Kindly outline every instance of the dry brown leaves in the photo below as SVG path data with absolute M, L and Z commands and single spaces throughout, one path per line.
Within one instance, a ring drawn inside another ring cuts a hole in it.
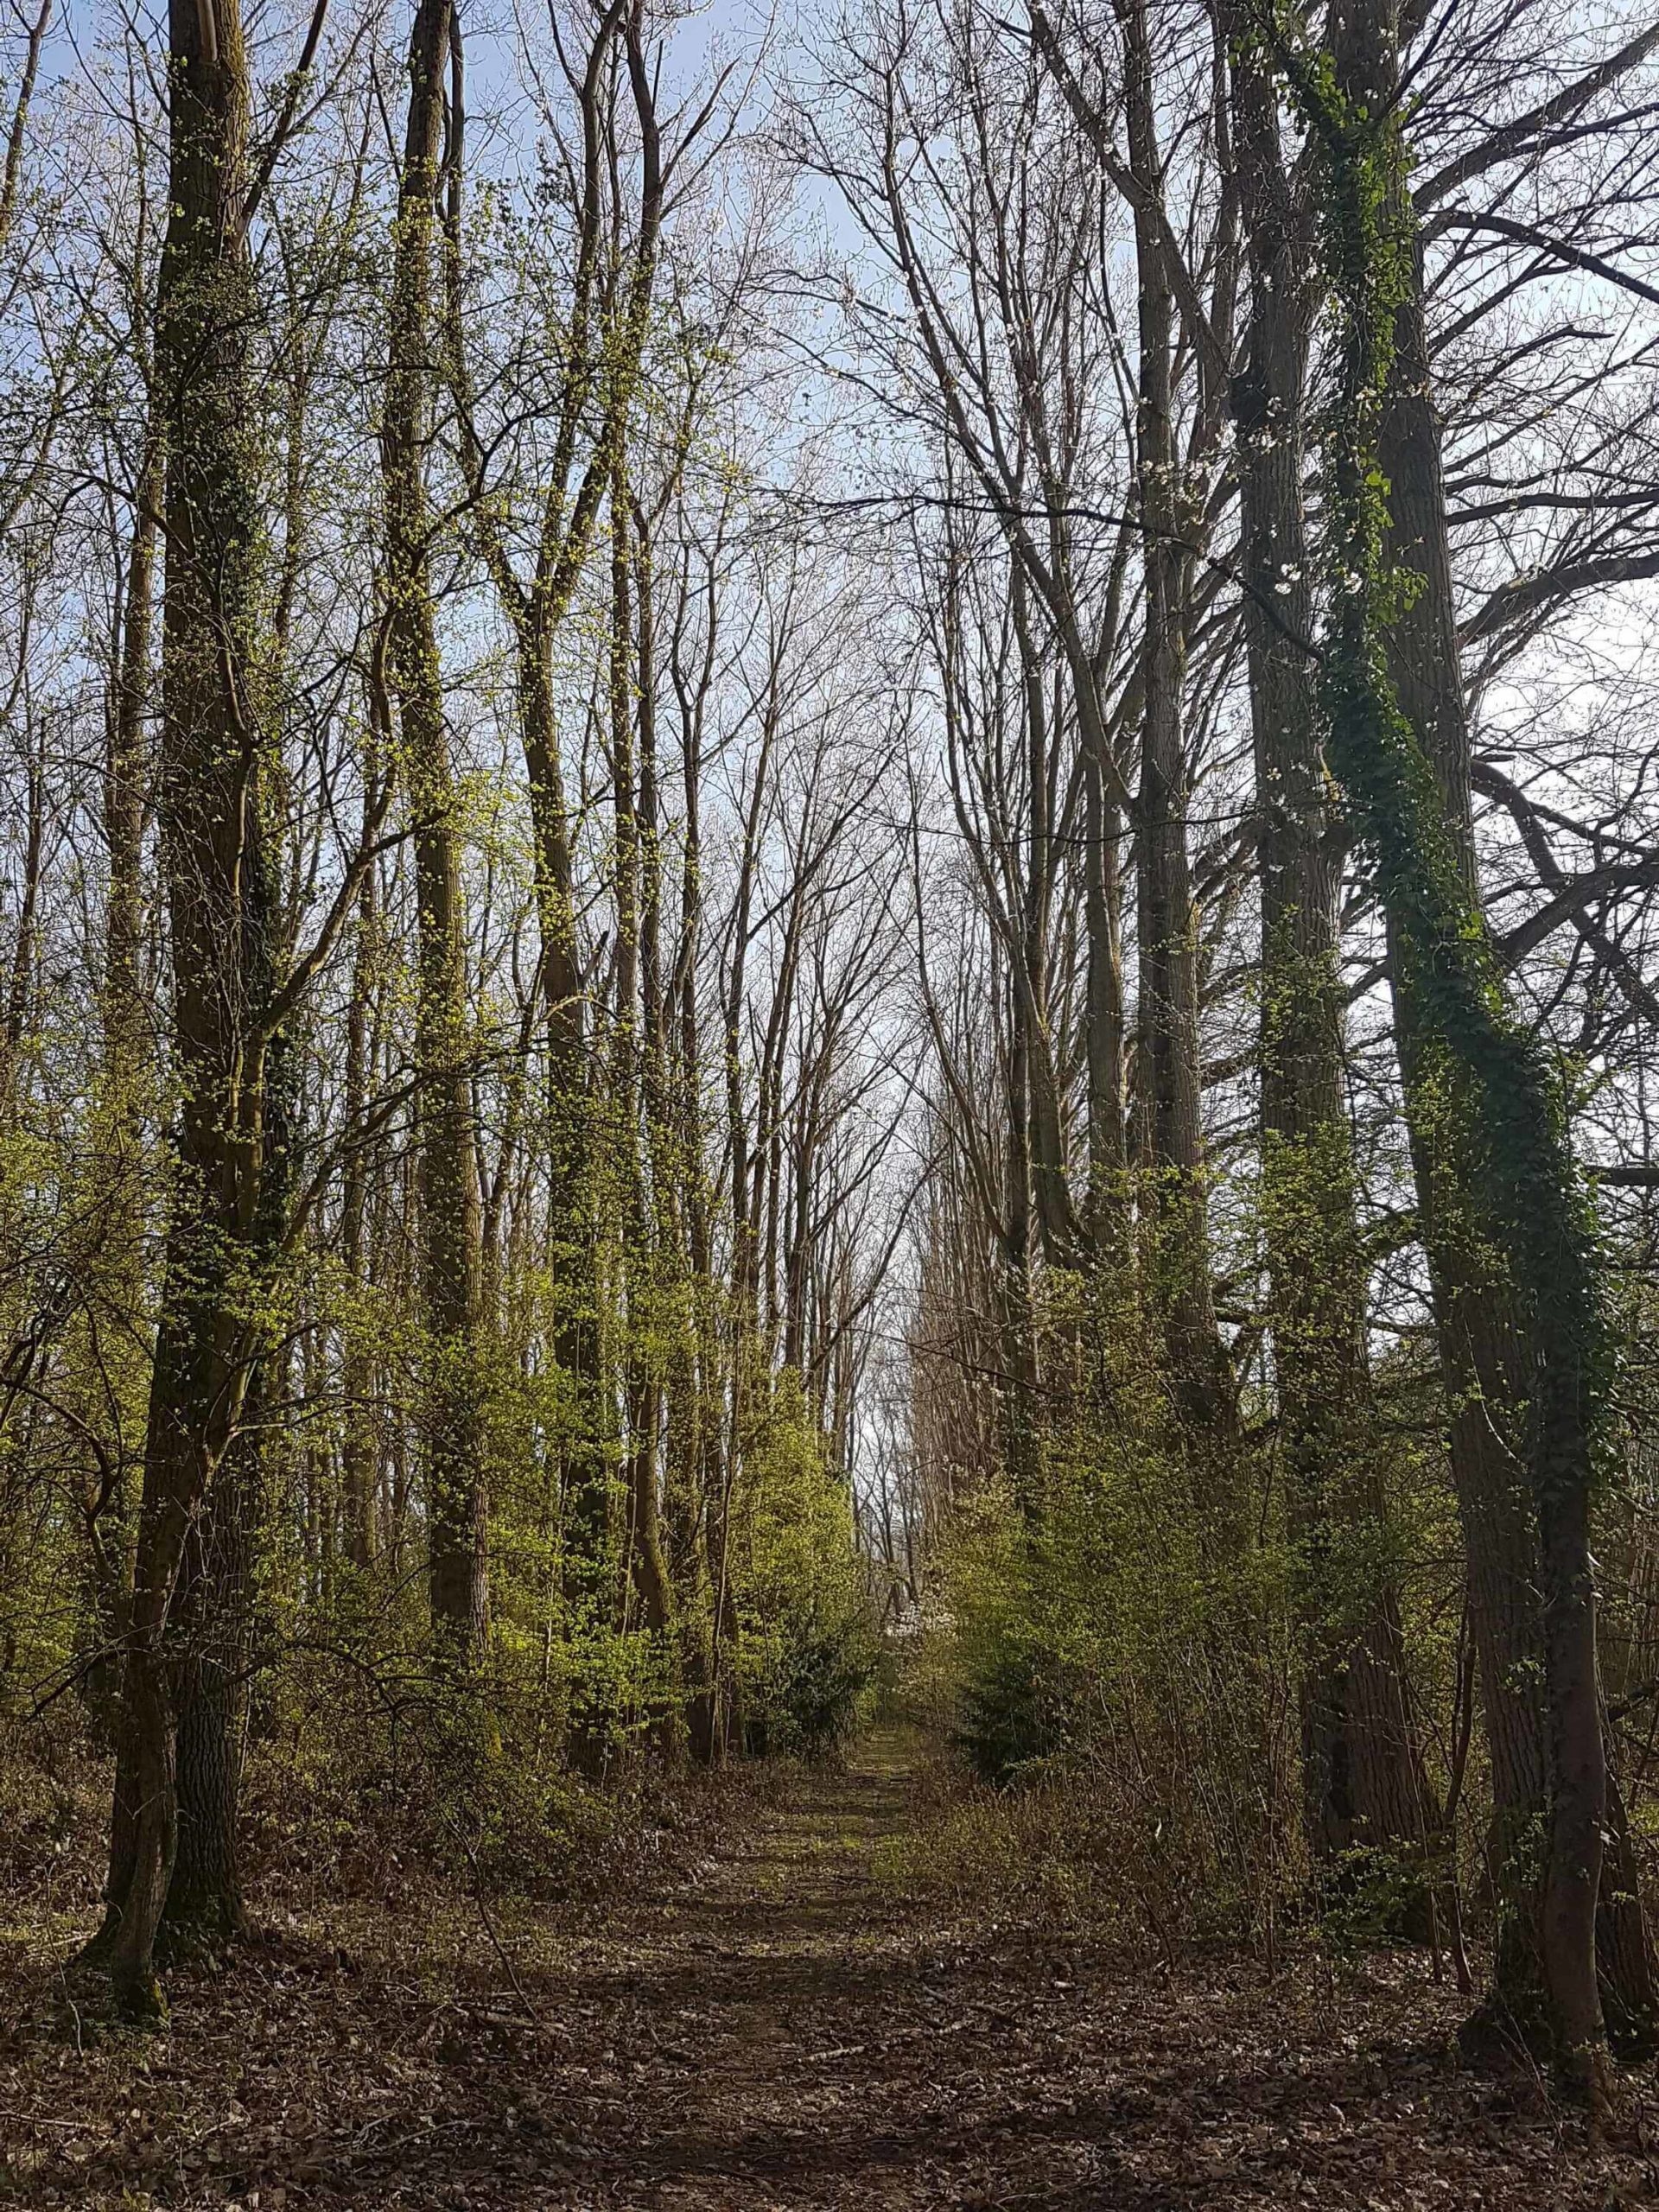
M 1027 1928 L 952 1924 L 887 1893 L 874 1877 L 875 1844 L 906 1819 L 904 1777 L 876 1769 L 804 1778 L 772 1809 L 747 1799 L 712 1859 L 665 1872 L 658 1893 L 556 1918 L 544 1908 L 492 1912 L 512 1974 L 467 1898 L 421 1890 L 289 1916 L 275 1892 L 276 1932 L 222 1972 L 175 1976 L 171 2029 L 147 2037 L 111 2032 L 71 2005 L 38 1923 L 0 1953 L 13 1995 L 0 2043 L 0 2203 L 132 2212 L 192 2208 L 518 2212 L 600 2207 L 764 2212 L 772 2208 L 1047 2208 L 1047 2212 L 1178 2212 L 1306 2205 L 1320 2212 L 1601 2212 L 1659 2202 L 1659 2164 L 1647 2149 L 1658 2107 L 1648 2077 L 1631 2079 L 1618 2122 L 1595 2142 L 1528 2076 L 1465 2071 L 1453 2042 L 1460 2001 L 1409 1957 L 1336 1981 L 1310 1966 L 1274 1980 L 1225 1963 L 1173 1976 L 1136 1972 L 1085 1942 Z

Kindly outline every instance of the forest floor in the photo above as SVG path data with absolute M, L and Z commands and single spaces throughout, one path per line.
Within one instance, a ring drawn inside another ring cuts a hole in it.
M 803 1773 L 726 1833 L 692 1879 L 585 1914 L 493 1913 L 464 1938 L 445 1914 L 351 1910 L 294 1927 L 243 1954 L 227 1974 L 175 1977 L 171 2028 L 148 2037 L 99 2031 L 66 2003 L 63 1980 L 13 1934 L 0 1953 L 10 1990 L 0 2029 L 0 2203 L 137 2208 L 369 2208 L 770 2212 L 770 2208 L 1048 2208 L 1048 2212 L 1218 2212 L 1269 2206 L 1609 2212 L 1659 2202 L 1659 2099 L 1648 2075 L 1631 2080 L 1619 2120 L 1595 2144 L 1530 2081 L 1461 2069 L 1452 2038 L 1461 2000 L 1434 1988 L 1416 1960 L 1264 1975 L 1240 1963 L 1148 1972 L 1075 1936 L 950 1915 L 906 1895 L 890 1867 L 912 1815 L 913 1782 L 899 1742 L 878 1738 L 840 1771 Z

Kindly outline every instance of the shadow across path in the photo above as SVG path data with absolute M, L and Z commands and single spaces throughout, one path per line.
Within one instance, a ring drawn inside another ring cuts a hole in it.
M 1250 2212 L 1300 2205 L 1322 2212 L 1590 2211 L 1659 2201 L 1640 2130 L 1590 2145 L 1528 2085 L 1459 2071 L 1452 2037 L 1458 2003 L 1414 1958 L 1375 1962 L 1340 1980 L 1311 1967 L 1271 1982 L 1237 1960 L 1198 1961 L 1178 1975 L 1090 1937 L 928 1904 L 894 1884 L 889 1846 L 924 1852 L 904 1745 L 878 1738 L 840 1771 L 801 1775 L 779 1802 L 734 1825 L 690 1886 L 670 1880 L 563 1928 L 544 1914 L 512 1929 L 513 1972 L 477 1953 L 439 1972 L 437 1926 L 414 1931 L 404 1950 L 363 1959 L 298 1936 L 219 1977 L 180 1981 L 172 2037 L 149 2054 L 102 2045 L 75 2056 L 25 2024 L 0 2029 L 0 2103 L 38 2115 L 21 2195 L 0 2180 L 0 2202 L 179 2212 L 807 2212 L 1043 2207 L 1056 2212 Z

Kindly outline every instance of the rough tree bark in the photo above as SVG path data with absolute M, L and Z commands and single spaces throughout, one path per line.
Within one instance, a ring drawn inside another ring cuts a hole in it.
M 118 2006 L 138 2016 L 163 2009 L 154 1967 L 156 1939 L 173 1876 L 178 1840 L 177 1721 L 172 1607 L 183 1555 L 237 1427 L 258 1333 L 259 1252 L 272 925 L 261 822 L 259 704 L 252 676 L 258 538 L 257 416 L 251 397 L 251 274 L 243 219 L 250 85 L 237 0 L 173 0 L 168 20 L 169 215 L 157 295 L 156 413 L 166 469 L 160 827 L 173 970 L 173 1065 L 180 1094 L 173 1203 L 147 1430 L 144 1479 L 128 1634 L 106 1922 L 93 1950 L 108 1960 Z
M 133 1499 L 124 1419 L 142 1406 L 146 1379 L 137 1318 L 144 1309 L 143 1211 L 147 1125 L 154 1103 L 154 1042 L 142 976 L 144 924 L 143 836 L 154 762 L 149 731 L 157 534 L 163 488 L 159 442 L 147 429 L 134 505 L 110 710 L 103 799 L 108 868 L 100 1009 L 102 1038 L 90 1151 L 97 1251 L 87 1257 L 98 1306 L 91 1322 L 102 1340 L 86 1345 L 86 1432 L 92 1439 L 112 1424 L 116 1431 L 86 1487 L 84 1510 L 89 1541 L 88 1630 L 95 1649 L 85 1694 L 101 1724 L 113 1730 L 119 1703 L 120 1662 L 130 1593 Z

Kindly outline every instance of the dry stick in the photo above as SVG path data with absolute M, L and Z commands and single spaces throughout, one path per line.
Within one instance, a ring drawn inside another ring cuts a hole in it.
M 1471 1625 L 1466 1586 L 1459 1632 L 1454 1706 L 1457 1729 L 1445 1816 L 1452 1878 L 1450 1888 L 1452 1953 L 1459 1993 L 1471 1994 L 1475 1986 L 1464 1942 L 1459 1889 L 1457 1879 L 1455 1824 L 1472 1735 L 1472 1702 L 1474 1669 L 1469 1643 Z
M 10 238 L 16 216 L 29 111 L 36 80 L 41 50 L 50 16 L 52 0 L 43 0 L 38 16 L 29 31 L 25 60 L 6 151 L 3 184 L 0 188 L 0 245 Z
M 474 1896 L 484 1928 L 502 1967 L 530 2024 L 540 2025 L 540 2016 L 529 1998 L 496 1927 L 487 1904 L 475 1848 L 446 1808 L 442 1815 L 466 1855 L 474 1877 Z

